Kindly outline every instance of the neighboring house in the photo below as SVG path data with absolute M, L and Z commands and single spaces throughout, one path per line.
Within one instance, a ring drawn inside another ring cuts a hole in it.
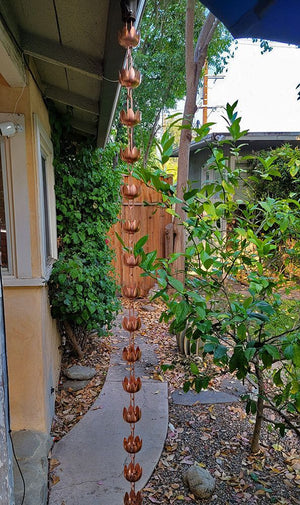
M 219 140 L 231 139 L 229 133 L 212 133 L 199 142 L 192 143 L 190 149 L 189 176 L 189 180 L 194 188 L 201 188 L 206 183 L 213 182 L 217 176 L 216 172 L 207 168 L 206 164 L 211 155 L 209 144 L 215 143 Z M 242 157 L 263 150 L 273 149 L 281 145 L 288 144 L 293 147 L 300 146 L 300 132 L 267 132 L 263 133 L 257 132 L 251 132 L 246 135 L 236 143 L 242 145 L 240 152 Z M 232 170 L 236 162 L 236 158 L 230 155 L 228 146 L 224 145 L 225 154 L 229 156 L 229 163 Z M 240 187 L 236 193 L 236 198 L 242 198 L 244 188 Z M 249 162 L 245 161 L 240 161 L 239 166 L 246 170 Z
M 105 144 L 113 118 L 119 91 L 118 74 L 124 59 L 124 51 L 118 44 L 118 31 L 122 26 L 120 0 L 95 0 L 64 2 L 49 0 L 9 0 L 0 3 L 0 144 L 1 148 L 0 169 L 0 206 L 1 246 L 9 388 L 10 428 L 19 434 L 38 433 L 47 440 L 54 412 L 55 395 L 60 369 L 60 341 L 55 322 L 51 317 L 47 291 L 47 282 L 53 261 L 57 258 L 57 248 L 53 156 L 49 118 L 45 98 L 51 99 L 59 111 L 72 110 L 72 126 L 77 132 L 95 137 L 99 147 Z M 137 1 L 137 22 L 143 9 L 144 0 Z M 131 7 L 135 2 L 124 0 L 123 7 L 129 2 Z M 16 444 L 21 440 L 16 434 Z M 31 501 L 36 505 L 43 503 Z

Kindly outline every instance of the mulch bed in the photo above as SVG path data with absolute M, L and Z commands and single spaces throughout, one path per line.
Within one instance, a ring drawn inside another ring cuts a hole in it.
M 138 300 L 137 306 L 143 322 L 140 334 L 154 344 L 160 363 L 173 363 L 176 367 L 163 373 L 158 365 L 152 378 L 168 381 L 170 394 L 169 409 L 169 427 L 168 436 L 160 461 L 144 491 L 143 505 L 159 504 L 164 505 L 197 504 L 201 503 L 189 491 L 182 481 L 183 473 L 195 462 L 209 470 L 216 480 L 215 492 L 210 500 L 200 500 L 213 505 L 249 504 L 300 505 L 300 450 L 299 441 L 290 430 L 283 439 L 276 431 L 269 432 L 267 425 L 263 429 L 261 439 L 261 450 L 259 454 L 250 455 L 250 441 L 254 418 L 245 414 L 244 405 L 239 402 L 232 404 L 182 406 L 174 404 L 171 397 L 173 391 L 182 387 L 184 380 L 189 377 L 191 358 L 180 356 L 177 352 L 176 339 L 168 333 L 168 326 L 158 321 L 164 306 L 158 301 Z M 97 375 L 84 390 L 75 393 L 60 391 L 57 397 L 56 421 L 52 432 L 56 438 L 62 437 L 85 413 L 101 390 L 108 367 L 111 345 L 106 337 L 101 339 L 92 337 L 86 354 L 87 358 L 80 360 L 73 359 L 63 363 L 63 367 L 78 364 L 93 366 L 97 369 Z M 219 380 L 216 376 L 212 384 L 217 390 Z M 124 479 L 124 491 L 127 484 Z
M 111 349 L 110 337 L 100 337 L 94 334 L 89 336 L 84 351 L 85 355 L 82 359 L 74 358 L 67 348 L 64 351 L 61 368 L 62 370 L 56 395 L 55 412 L 51 433 L 55 441 L 60 440 L 64 435 L 68 433 L 75 424 L 81 420 L 84 415 L 93 404 L 95 400 L 100 393 L 104 384 L 109 365 Z M 85 388 L 76 392 L 63 390 L 63 383 L 68 380 L 64 375 L 63 371 L 75 364 L 83 366 L 90 366 L 95 368 L 97 373 Z

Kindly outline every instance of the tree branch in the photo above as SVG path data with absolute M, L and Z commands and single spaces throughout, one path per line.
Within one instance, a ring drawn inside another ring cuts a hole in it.
M 268 405 L 264 404 L 263 407 L 264 410 L 271 410 L 275 412 L 284 420 L 288 427 L 294 431 L 299 438 L 300 438 L 300 429 L 292 423 L 286 415 L 279 409 L 272 405 Z

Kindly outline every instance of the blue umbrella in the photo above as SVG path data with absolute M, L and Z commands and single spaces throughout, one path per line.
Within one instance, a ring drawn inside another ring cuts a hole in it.
M 263 39 L 300 45 L 300 0 L 200 0 L 229 30 L 235 38 L 245 38 L 249 37 Z

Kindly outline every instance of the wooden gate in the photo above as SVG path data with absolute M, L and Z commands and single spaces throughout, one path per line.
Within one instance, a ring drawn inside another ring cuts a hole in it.
M 135 200 L 135 214 L 134 218 L 140 222 L 140 231 L 134 234 L 134 242 L 137 242 L 143 235 L 148 235 L 148 240 L 144 248 L 145 252 L 157 251 L 157 257 L 166 257 L 165 244 L 166 226 L 172 222 L 172 216 L 157 204 L 162 201 L 161 194 L 146 186 L 143 182 L 137 181 L 136 183 L 141 187 L 140 195 Z M 123 264 L 123 247 L 116 235 L 117 232 L 124 240 L 126 232 L 123 229 L 123 224 L 128 218 L 128 200 L 124 198 L 122 204 L 122 208 L 121 215 L 118 222 L 112 228 L 109 234 L 112 248 L 115 252 L 116 257 L 114 263 L 117 281 L 122 286 L 129 285 L 129 279 L 130 269 Z M 140 277 L 142 270 L 138 267 L 133 268 L 134 282 L 139 289 L 140 296 L 146 296 L 156 281 L 149 277 Z

